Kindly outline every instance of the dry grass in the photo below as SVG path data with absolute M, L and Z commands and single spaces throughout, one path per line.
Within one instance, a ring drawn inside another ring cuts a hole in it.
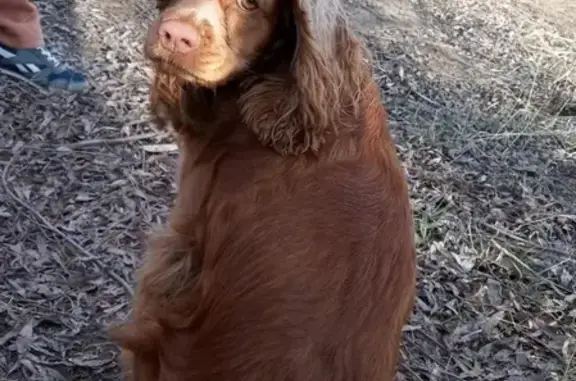
M 420 294 L 415 315 L 407 329 L 399 380 L 443 380 L 576 381 L 576 93 L 576 6 L 568 0 L 361 0 L 353 4 L 355 18 L 374 51 L 378 76 L 391 117 L 391 126 L 410 179 L 417 224 L 420 266 Z M 96 88 L 86 95 L 54 94 L 47 98 L 5 78 L 0 79 L 0 168 L 3 189 L 0 193 L 0 371 L 9 381 L 116 379 L 115 349 L 107 343 L 102 327 L 127 315 L 129 299 L 127 288 L 142 251 L 143 233 L 163 220 L 173 199 L 173 153 L 163 152 L 165 138 L 154 136 L 146 116 L 147 76 L 141 58 L 141 41 L 149 11 L 136 1 L 40 1 L 49 40 L 59 53 L 70 52 L 86 66 Z

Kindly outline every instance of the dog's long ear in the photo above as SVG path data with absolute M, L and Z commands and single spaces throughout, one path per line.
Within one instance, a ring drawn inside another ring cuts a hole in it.
M 283 155 L 297 155 L 308 151 L 316 152 L 330 134 L 336 134 L 338 126 L 343 124 L 343 117 L 356 111 L 363 81 L 367 73 L 363 50 L 350 31 L 341 5 L 339 0 L 291 0 L 292 30 L 296 37 L 296 44 L 289 74 L 271 79 L 258 84 L 245 94 L 242 100 L 242 110 L 246 122 L 255 132 L 263 144 L 270 146 Z

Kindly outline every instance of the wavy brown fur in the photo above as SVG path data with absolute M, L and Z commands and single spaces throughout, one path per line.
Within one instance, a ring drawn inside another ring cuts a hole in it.
M 338 128 L 342 128 L 346 125 L 345 118 L 358 117 L 360 95 L 363 87 L 369 81 L 371 73 L 361 47 L 354 37 L 344 27 L 337 31 L 338 38 L 335 43 L 339 46 L 337 56 L 324 56 L 310 32 L 306 24 L 297 19 L 299 41 L 291 73 L 295 83 L 287 88 L 286 80 L 281 76 L 274 77 L 250 88 L 241 98 L 241 103 L 243 119 L 257 135 L 262 143 L 273 148 L 282 155 L 297 155 L 310 151 L 317 153 L 329 136 L 338 133 Z

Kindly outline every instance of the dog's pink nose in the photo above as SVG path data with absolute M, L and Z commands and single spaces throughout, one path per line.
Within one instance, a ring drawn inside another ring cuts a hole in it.
M 159 27 L 158 34 L 160 42 L 165 48 L 178 53 L 184 54 L 196 49 L 198 42 L 198 34 L 192 27 L 183 22 L 175 20 L 164 21 Z

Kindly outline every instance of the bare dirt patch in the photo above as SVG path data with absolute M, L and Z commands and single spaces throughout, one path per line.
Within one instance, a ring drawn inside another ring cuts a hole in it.
M 363 0 L 349 4 L 353 19 L 371 47 L 398 149 L 406 166 L 412 192 L 419 246 L 420 292 L 415 315 L 407 327 L 399 380 L 546 380 L 563 381 L 576 380 L 576 261 L 576 6 L 566 0 L 431 0 L 427 1 Z M 39 1 L 49 43 L 70 62 L 85 67 L 95 87 L 85 95 L 58 93 L 47 96 L 0 76 L 0 375 L 1 380 L 117 380 L 116 349 L 107 342 L 104 329 L 110 322 L 123 319 L 129 311 L 129 288 L 142 253 L 145 233 L 163 221 L 174 197 L 173 174 L 175 154 L 161 151 L 168 139 L 154 134 L 146 110 L 148 79 L 140 48 L 150 9 L 137 1 Z

